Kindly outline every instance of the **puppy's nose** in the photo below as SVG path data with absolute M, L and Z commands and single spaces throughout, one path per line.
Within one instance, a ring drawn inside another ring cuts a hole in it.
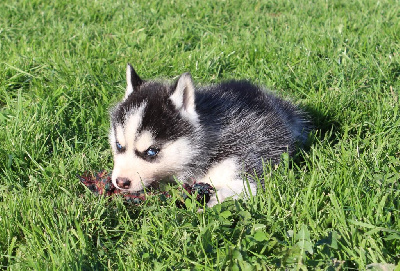
M 120 177 L 116 178 L 116 183 L 118 187 L 118 188 L 125 189 L 129 189 L 131 182 L 128 178 L 123 177 Z

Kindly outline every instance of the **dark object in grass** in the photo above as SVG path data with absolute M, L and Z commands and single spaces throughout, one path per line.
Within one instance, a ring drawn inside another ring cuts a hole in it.
M 123 197 L 126 203 L 135 204 L 139 204 L 145 201 L 147 195 L 162 195 L 168 198 L 172 197 L 166 192 L 153 190 L 147 191 L 129 192 L 125 192 L 117 188 L 112 184 L 111 173 L 106 173 L 108 172 L 104 170 L 94 174 L 86 171 L 83 175 L 79 176 L 81 182 L 93 192 L 94 194 L 108 197 L 119 196 Z M 190 195 L 195 195 L 198 202 L 202 204 L 207 203 L 210 199 L 211 196 L 214 191 L 213 187 L 211 185 L 204 183 L 194 183 L 193 185 L 185 184 L 182 185 L 182 189 L 186 191 L 182 193 L 182 200 L 177 200 L 177 206 L 181 207 L 185 207 L 184 202 L 186 198 Z

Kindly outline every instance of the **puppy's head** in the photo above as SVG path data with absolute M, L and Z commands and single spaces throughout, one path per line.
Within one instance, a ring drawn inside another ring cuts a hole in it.
M 112 175 L 112 182 L 118 188 L 132 192 L 140 190 L 156 181 L 179 174 L 184 170 L 196 154 L 196 149 L 191 142 L 192 135 L 198 126 L 198 116 L 195 109 L 195 94 L 191 77 L 188 73 L 181 75 L 174 85 L 165 84 L 149 81 L 144 81 L 137 75 L 132 66 L 128 64 L 126 75 L 127 79 L 127 86 L 124 99 L 114 107 L 111 113 L 111 124 L 109 139 L 113 154 L 114 162 L 114 167 Z

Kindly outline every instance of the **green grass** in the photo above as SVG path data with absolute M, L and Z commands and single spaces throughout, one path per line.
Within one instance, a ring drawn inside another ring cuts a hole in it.
M 100 269 L 143 270 L 190 269 L 200 270 L 303 269 L 332 269 L 400 268 L 400 111 L 400 6 L 398 1 L 321 1 L 110 1 L 59 0 L 46 4 L 42 1 L 4 0 L 0 5 L 0 267 L 12 270 L 36 269 L 83 270 Z M 126 62 L 132 63 L 143 78 L 173 78 L 189 70 L 197 83 L 206 84 L 232 78 L 244 78 L 269 87 L 307 110 L 315 126 L 309 148 L 292 160 L 285 157 L 278 170 L 265 166 L 265 190 L 248 201 L 229 201 L 198 214 L 196 205 L 188 204 L 187 210 L 177 208 L 173 201 L 161 201 L 154 197 L 140 207 L 125 206 L 120 199 L 109 201 L 94 196 L 81 185 L 76 175 L 88 170 L 112 169 L 112 160 L 108 145 L 108 109 L 123 96 Z

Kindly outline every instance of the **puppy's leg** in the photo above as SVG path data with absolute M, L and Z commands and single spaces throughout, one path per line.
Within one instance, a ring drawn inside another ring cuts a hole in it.
M 242 192 L 245 196 L 249 196 L 250 194 L 255 195 L 257 187 L 255 183 L 248 182 L 240 177 L 240 166 L 237 162 L 238 159 L 234 158 L 228 158 L 211 167 L 207 174 L 198 182 L 208 183 L 212 185 L 216 190 L 216 192 L 211 198 L 207 204 L 210 208 L 213 206 L 229 197 L 237 198 Z

